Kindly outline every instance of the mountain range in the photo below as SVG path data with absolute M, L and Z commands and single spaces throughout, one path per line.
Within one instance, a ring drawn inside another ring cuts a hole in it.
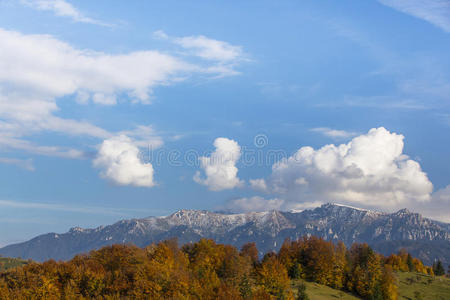
M 297 212 L 268 211 L 237 214 L 212 212 L 200 210 L 180 210 L 168 216 L 138 219 L 122 220 L 114 224 L 90 229 L 75 227 L 63 234 L 53 233 L 44 234 L 25 242 L 6 246 L 0 249 L 0 255 L 42 261 L 50 259 L 67 260 L 78 254 L 112 244 L 121 243 L 132 243 L 140 247 L 171 238 L 177 238 L 180 244 L 193 242 L 203 238 L 211 238 L 220 243 L 232 244 L 238 248 L 248 242 L 255 242 L 261 254 L 273 250 L 278 250 L 286 238 L 295 239 L 300 237 L 313 235 L 334 241 L 342 241 L 348 246 L 355 242 L 365 242 L 372 246 L 375 250 L 387 255 L 404 248 L 428 265 L 438 258 L 446 265 L 450 264 L 450 224 L 435 221 L 404 209 L 391 214 L 336 204 L 325 204 L 314 209 Z

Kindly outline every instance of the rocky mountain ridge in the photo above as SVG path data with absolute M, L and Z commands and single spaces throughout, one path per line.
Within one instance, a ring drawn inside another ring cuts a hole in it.
M 265 252 L 278 249 L 286 238 L 296 239 L 300 237 L 313 235 L 335 241 L 341 240 L 347 245 L 357 242 L 366 242 L 379 251 L 386 254 L 397 251 L 402 247 L 406 247 L 409 251 L 429 264 L 435 259 L 440 259 L 446 263 L 450 263 L 450 236 L 448 224 L 435 221 L 404 209 L 394 213 L 385 213 L 335 204 L 326 204 L 314 209 L 297 212 L 268 211 L 242 214 L 221 213 L 198 210 L 181 210 L 164 217 L 151 217 L 140 219 L 123 220 L 111 225 L 90 229 L 75 227 L 62 234 L 48 233 L 19 244 L 10 245 L 0 249 L 0 254 L 6 256 L 28 258 L 40 261 L 49 259 L 64 260 L 69 259 L 75 255 L 115 243 L 131 243 L 142 246 L 174 237 L 178 238 L 180 244 L 196 241 L 201 238 L 211 238 L 220 243 L 225 243 L 240 247 L 247 242 L 256 242 L 259 250 Z

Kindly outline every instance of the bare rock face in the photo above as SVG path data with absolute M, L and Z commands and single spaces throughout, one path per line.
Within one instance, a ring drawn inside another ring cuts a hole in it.
M 391 214 L 362 209 L 336 204 L 326 204 L 317 208 L 300 212 L 286 212 L 274 211 L 233 214 L 194 210 L 180 210 L 167 217 L 152 217 L 141 219 L 122 220 L 112 225 L 99 227 L 94 229 L 73 228 L 66 233 L 60 234 L 51 233 L 39 236 L 26 242 L 7 246 L 0 250 L 2 256 L 29 258 L 39 261 L 43 261 L 51 258 L 57 260 L 67 260 L 80 253 L 84 253 L 103 246 L 118 243 L 132 243 L 142 247 L 152 243 L 175 237 L 182 244 L 196 241 L 202 238 L 213 238 L 216 242 L 231 244 L 239 248 L 247 242 L 256 242 L 259 250 L 263 253 L 272 250 L 278 250 L 286 238 L 296 239 L 300 237 L 313 235 L 334 241 L 342 241 L 348 246 L 355 242 L 365 242 L 386 255 L 404 248 L 428 264 L 432 263 L 435 259 L 439 259 L 446 264 L 450 264 L 450 241 L 449 224 L 439 222 L 428 219 L 404 209 Z

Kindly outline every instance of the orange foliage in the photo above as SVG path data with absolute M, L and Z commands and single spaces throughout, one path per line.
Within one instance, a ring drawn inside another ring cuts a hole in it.
M 212 240 L 203 239 L 196 243 L 188 244 L 179 249 L 176 240 L 171 240 L 141 248 L 130 245 L 113 245 L 92 252 L 87 255 L 80 255 L 67 262 L 57 262 L 50 260 L 44 263 L 32 263 L 0 273 L 0 299 L 155 299 L 294 299 L 290 287 L 290 280 L 302 278 L 339 289 L 344 289 L 367 299 L 397 300 L 397 288 L 393 271 L 413 270 L 424 273 L 432 274 L 432 269 L 404 251 L 386 258 L 376 253 L 367 244 L 355 244 L 348 250 L 343 243 L 334 244 L 317 237 L 305 237 L 296 241 L 286 240 L 278 253 L 270 252 L 260 261 L 258 257 L 258 251 L 254 243 L 245 244 L 240 252 L 233 246 L 217 244 Z

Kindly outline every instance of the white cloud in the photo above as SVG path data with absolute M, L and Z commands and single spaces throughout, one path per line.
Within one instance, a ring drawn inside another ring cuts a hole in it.
M 267 192 L 268 190 L 267 184 L 266 183 L 264 179 L 250 179 L 249 181 L 251 188 L 252 188 L 258 191 L 263 192 Z
M 153 32 L 153 37 L 157 39 L 160 39 L 165 40 L 170 38 L 165 32 L 161 30 L 158 30 Z
M 310 210 L 318 207 L 325 203 L 321 202 L 323 201 L 311 201 L 309 202 L 300 202 L 302 203 L 297 202 L 293 203 L 295 202 L 286 203 L 288 204 L 283 207 L 284 210 L 288 210 L 294 212 L 300 212 L 304 210 Z
M 27 160 L 12 158 L 4 157 L 0 157 L 0 164 L 7 164 L 14 165 L 29 171 L 34 171 L 35 169 L 34 167 L 31 159 L 25 159 Z
M 223 62 L 230 62 L 235 61 L 242 58 L 243 54 L 242 48 L 239 46 L 235 46 L 223 41 L 208 38 L 204 36 L 200 35 L 201 36 L 192 36 L 177 38 L 174 39 L 174 42 L 179 45 L 186 49 L 191 50 L 193 54 L 202 58 L 209 60 L 213 60 Z
M 315 132 L 317 132 L 329 137 L 336 139 L 343 139 L 351 137 L 356 135 L 356 133 L 343 130 L 332 129 L 330 128 L 324 127 L 320 127 L 318 128 L 314 128 L 310 129 L 310 131 Z
M 114 97 L 120 92 L 127 92 L 131 98 L 144 103 L 150 103 L 151 88 L 157 85 L 169 83 L 182 72 L 195 71 L 195 67 L 172 56 L 155 51 L 138 51 L 125 54 L 112 55 L 101 52 L 77 49 L 66 43 L 47 35 L 25 35 L 17 32 L 0 29 L 0 37 L 2 49 L 0 56 L 0 65 L 1 69 L 0 78 L 3 92 L 8 92 L 26 89 L 29 94 L 34 94 L 38 98 L 60 97 L 80 92 L 87 94 L 96 102 L 110 104 L 115 103 Z M 46 110 L 57 108 L 53 106 Z
M 146 147 L 152 149 L 160 148 L 163 144 L 163 140 L 154 129 L 151 125 L 146 126 L 142 125 L 138 125 L 134 130 L 125 131 L 121 131 L 118 135 L 125 135 L 134 138 L 134 144 L 139 147 Z
M 120 208 L 102 207 L 88 206 L 73 206 L 65 204 L 52 203 L 34 202 L 28 202 L 5 200 L 0 200 L 0 208 L 17 208 L 23 210 L 29 209 L 36 210 L 55 211 L 70 212 L 86 214 L 103 215 L 116 215 L 121 216 L 126 215 L 135 216 L 136 212 L 146 211 L 145 207 L 140 209 Z M 150 213 L 155 214 L 167 213 L 166 211 L 156 210 L 149 210 Z M 14 222 L 13 219 L 10 221 L 3 218 L 0 221 L 1 222 Z M 27 220 L 19 220 L 24 222 Z
M 257 212 L 273 210 L 279 210 L 282 206 L 285 200 L 275 198 L 273 199 L 267 199 L 257 196 L 252 197 L 247 197 L 236 199 L 231 200 L 227 202 L 224 208 L 226 210 L 234 212 Z
M 85 153 L 79 150 L 66 147 L 50 146 L 42 146 L 22 139 L 18 139 L 13 137 L 4 136 L 0 135 L 0 145 L 3 150 L 20 150 L 40 155 L 76 159 L 80 159 L 85 157 Z
M 236 141 L 225 138 L 217 138 L 214 142 L 215 150 L 210 157 L 199 157 L 200 165 L 204 170 L 206 178 L 201 178 L 200 172 L 197 172 L 193 179 L 198 183 L 205 185 L 211 190 L 218 191 L 242 186 L 245 183 L 237 177 L 238 170 L 236 164 L 241 155 L 241 149 Z
M 450 32 L 450 0 L 425 0 L 427 1 L 419 0 L 379 0 L 379 2 L 385 5 L 420 19 L 422 19 L 438 27 L 447 32 Z
M 73 5 L 66 1 L 62 0 L 20 0 L 23 4 L 38 10 L 45 11 L 51 11 L 57 16 L 69 17 L 76 22 L 86 23 L 104 26 L 111 26 L 111 24 L 104 23 L 104 22 L 87 17 L 74 7 Z
M 306 202 L 335 202 L 352 203 L 368 207 L 398 208 L 413 203 L 429 202 L 433 187 L 427 176 L 421 169 L 419 163 L 408 158 L 403 152 L 403 135 L 392 133 L 381 127 L 372 129 L 366 134 L 353 138 L 348 144 L 334 145 L 327 145 L 317 150 L 310 147 L 302 147 L 292 156 L 273 165 L 271 176 L 264 182 L 271 193 L 282 195 L 287 201 L 284 207 L 292 208 Z M 258 185 L 263 186 L 260 181 Z
M 54 132 L 78 136 L 82 135 L 104 140 L 117 135 L 88 122 L 58 117 L 60 108 L 57 104 L 58 101 L 70 101 L 62 98 L 73 96 L 78 103 L 83 104 L 115 105 L 120 100 L 129 98 L 132 103 L 150 104 L 152 100 L 153 87 L 179 82 L 194 74 L 221 75 L 222 69 L 212 74 L 211 68 L 217 67 L 217 63 L 205 62 L 201 65 L 194 64 L 187 61 L 188 57 L 181 58 L 156 51 L 138 51 L 122 54 L 111 54 L 76 48 L 49 35 L 25 34 L 0 28 L 0 145 L 9 149 L 17 149 L 34 153 L 64 157 L 83 157 L 82 151 L 54 146 L 44 146 L 36 145 L 26 140 L 27 136 L 43 132 Z M 125 131 L 126 135 L 132 136 L 138 146 L 161 144 L 161 139 L 151 129 L 139 126 L 133 132 Z
M 103 104 L 114 104 L 116 96 L 124 92 L 137 101 L 149 104 L 152 86 L 171 83 L 173 77 L 185 72 L 194 71 L 195 67 L 174 57 L 154 51 L 142 51 L 119 55 L 111 55 L 103 53 L 77 49 L 48 35 L 25 35 L 17 32 L 0 29 L 0 45 L 2 50 L 0 54 L 0 143 L 8 147 L 40 154 L 44 152 L 50 156 L 56 147 L 30 146 L 29 142 L 22 140 L 23 136 L 42 131 L 53 131 L 71 135 L 87 135 L 102 139 L 112 137 L 111 133 L 87 122 L 61 118 L 54 115 L 59 109 L 56 103 L 57 99 L 61 97 L 76 94 L 82 95 L 83 101 L 92 101 Z M 8 143 L 2 141 L 13 141 Z
M 100 175 L 104 178 L 108 179 L 119 185 L 129 185 L 141 187 L 151 187 L 156 184 L 153 179 L 153 175 L 154 171 L 151 163 L 145 163 L 140 160 L 139 149 L 130 138 L 124 135 L 120 135 L 103 141 L 98 152 L 97 158 L 93 162 L 94 166 L 101 169 Z
M 440 189 L 433 193 L 431 197 L 433 199 L 428 203 L 418 203 L 411 207 L 411 211 L 412 210 L 419 212 L 425 216 L 440 221 L 450 223 L 450 184 L 444 188 Z
M 171 37 L 163 31 L 159 30 L 152 33 L 155 38 L 168 40 L 173 43 L 178 45 L 188 51 L 188 55 L 196 56 L 205 60 L 215 62 L 215 64 L 205 68 L 205 71 L 209 73 L 214 73 L 222 76 L 226 76 L 240 74 L 234 68 L 238 63 L 246 60 L 244 52 L 241 46 L 232 45 L 226 42 L 209 38 L 202 35 L 182 37 Z

